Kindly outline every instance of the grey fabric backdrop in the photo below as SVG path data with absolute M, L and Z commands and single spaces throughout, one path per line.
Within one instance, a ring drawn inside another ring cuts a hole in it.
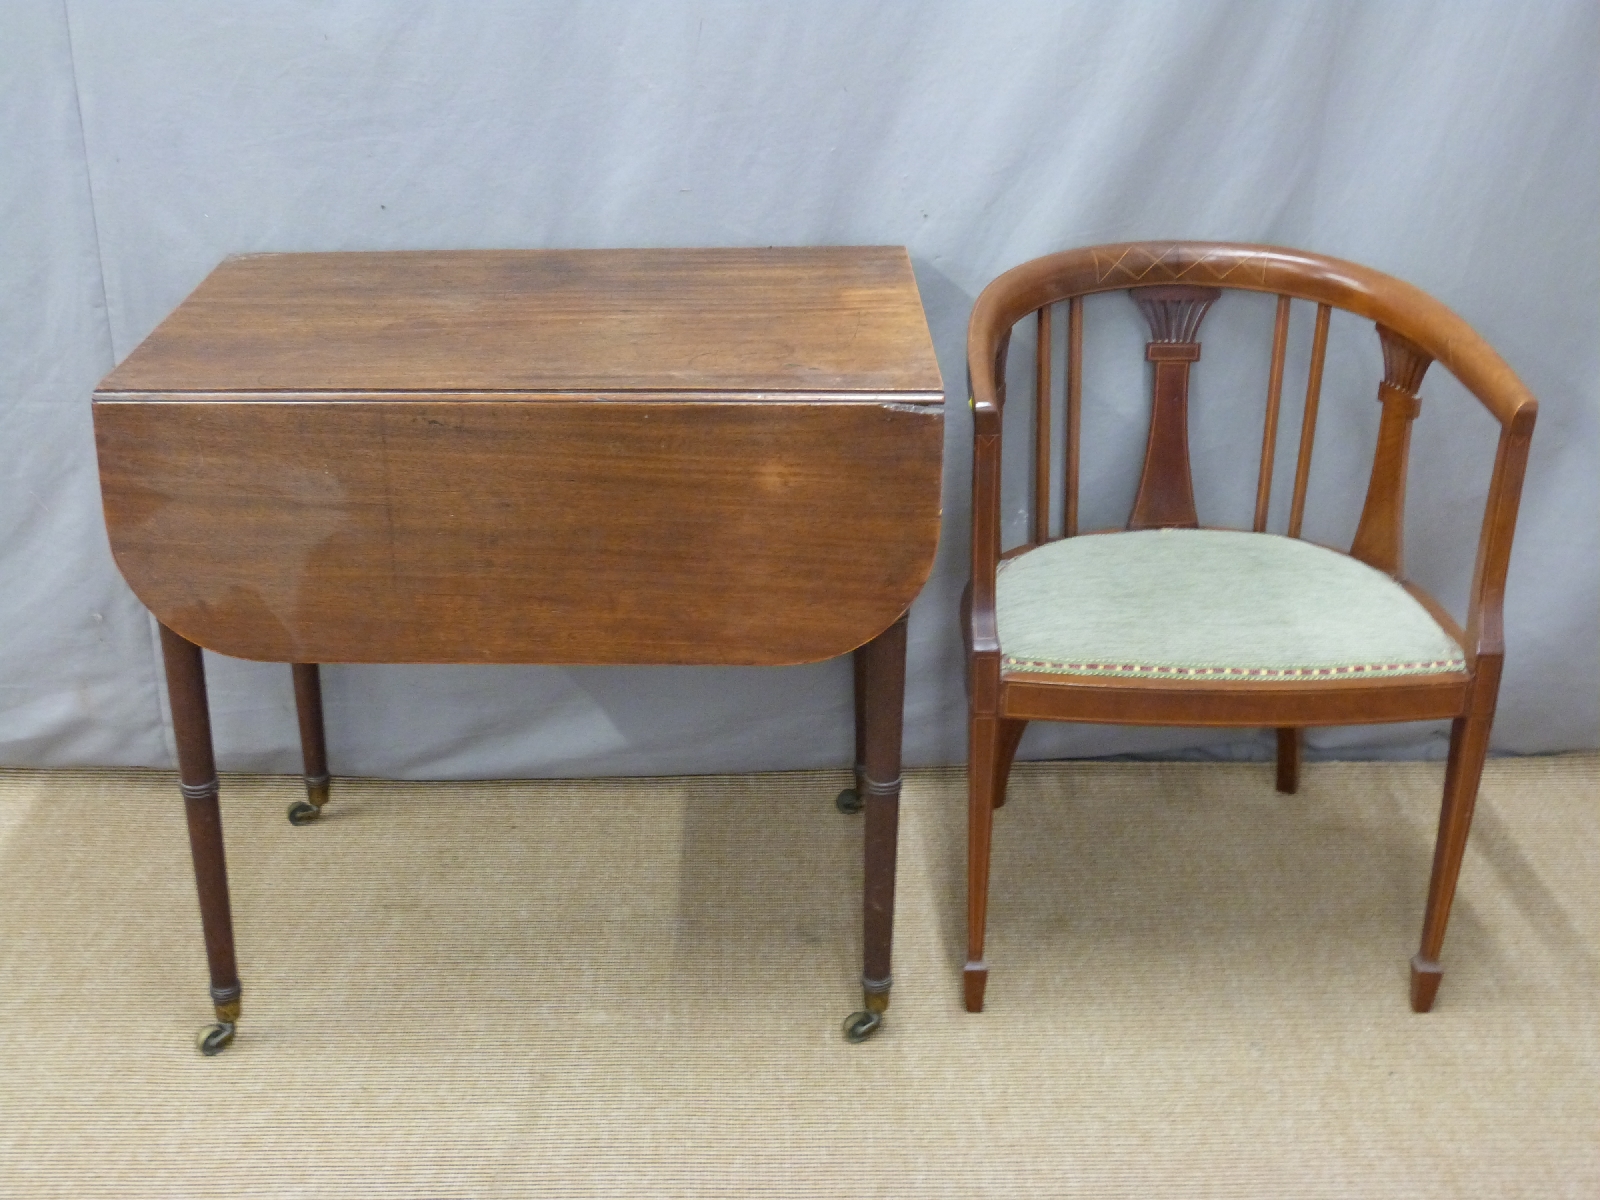
M 1355 259 L 1414 282 L 1456 308 L 1500 350 L 1542 401 L 1508 596 L 1508 659 L 1495 748 L 1526 753 L 1596 745 L 1600 644 L 1600 416 L 1596 330 L 1600 244 L 1600 9 L 1588 0 L 1052 3 L 256 3 L 230 6 L 187 0 L 10 0 L 0 8 L 0 338 L 0 763 L 170 765 L 153 626 L 113 569 L 102 530 L 88 400 L 92 386 L 228 253 L 391 248 L 902 243 L 910 248 L 949 392 L 944 536 L 937 568 L 912 617 L 906 751 L 912 764 L 961 761 L 965 743 L 956 602 L 965 577 L 969 431 L 962 337 L 972 298 L 1000 270 L 1055 248 L 1140 237 L 1273 241 Z M 849 665 L 842 661 L 788 669 L 333 667 L 324 672 L 335 773 L 430 777 L 700 772 L 842 764 L 849 760 Z M 1432 377 L 1418 431 L 1407 539 L 1411 572 L 1459 609 L 1470 573 L 1493 427 L 1456 387 Z M 1196 474 L 1204 519 L 1248 520 L 1271 304 L 1243 299 L 1213 313 L 1207 333 L 1242 332 L 1236 353 L 1206 352 L 1195 401 Z M 1125 300 L 1095 308 L 1085 455 L 1090 517 L 1122 520 L 1144 431 L 1138 320 Z M 1309 533 L 1349 538 L 1376 419 L 1374 338 L 1352 327 L 1331 361 Z M 225 769 L 295 770 L 297 754 L 287 668 L 209 658 L 219 752 Z M 1030 729 L 1025 757 L 1161 751 L 1260 754 L 1260 737 L 1054 726 Z M 1324 755 L 1438 754 L 1437 727 L 1318 731 L 1312 745 Z M 1026 420 L 1013 421 L 1008 455 L 1024 463 Z M 1300 322 L 1289 371 L 1303 370 L 1307 330 Z M 1006 502 L 1018 534 L 1024 491 L 1013 485 Z

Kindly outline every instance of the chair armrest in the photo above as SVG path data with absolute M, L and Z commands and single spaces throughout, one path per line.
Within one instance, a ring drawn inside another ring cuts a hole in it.
M 974 434 L 972 505 L 972 564 L 970 614 L 971 651 L 976 654 L 999 653 L 996 613 L 996 577 L 999 559 L 1000 526 L 999 499 L 1001 438 L 997 432 Z
M 1503 599 L 1517 514 L 1537 407 L 1531 402 L 1521 407 L 1502 428 L 1488 494 L 1473 575 L 1466 626 L 1467 651 L 1475 666 L 1479 657 L 1500 657 L 1504 652 Z

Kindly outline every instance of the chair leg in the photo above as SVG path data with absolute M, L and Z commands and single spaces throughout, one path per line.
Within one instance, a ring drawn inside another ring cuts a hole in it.
M 1302 742 L 1302 731 L 1294 727 L 1281 727 L 1276 730 L 1277 738 L 1277 776 L 1276 787 L 1280 793 L 1293 794 L 1297 791 L 1299 779 Z
M 329 797 L 330 781 L 327 762 L 324 722 L 319 668 L 317 664 L 295 663 L 292 668 L 303 759 L 304 777 L 307 799 L 293 803 L 287 812 L 290 823 L 297 826 L 316 820 Z
M 1028 724 L 1025 720 L 999 719 L 998 743 L 994 766 L 995 774 L 993 786 L 993 806 L 997 809 L 1005 804 L 1009 774 L 1022 736 Z
M 964 1000 L 967 1012 L 982 1012 L 989 969 L 983 959 L 984 950 L 992 828 L 1001 737 L 1000 719 L 991 715 L 974 714 L 970 720 L 968 773 L 969 795 L 968 902 L 968 952 L 963 974 Z
M 1411 959 L 1411 1008 L 1418 1013 L 1430 1011 L 1443 977 L 1439 959 L 1472 818 L 1489 739 L 1493 713 L 1455 719 L 1453 725 L 1435 853 L 1419 952 Z

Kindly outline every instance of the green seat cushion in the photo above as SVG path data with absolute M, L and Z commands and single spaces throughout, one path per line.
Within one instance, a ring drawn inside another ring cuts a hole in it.
M 1273 535 L 1220 530 L 1166 529 L 1074 537 L 1051 542 L 1001 563 L 997 581 L 997 616 L 1003 671 L 1126 677 L 1221 678 L 1270 682 L 1464 672 L 1463 649 L 1416 600 L 1388 575 L 1339 552 L 1299 540 Z

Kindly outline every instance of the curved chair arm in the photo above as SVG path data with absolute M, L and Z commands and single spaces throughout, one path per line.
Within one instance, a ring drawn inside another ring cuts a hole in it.
M 1024 263 L 999 276 L 978 296 L 969 327 L 968 356 L 978 404 L 1002 405 L 1004 399 L 985 389 L 987 369 L 977 369 L 1003 351 L 1000 339 L 1019 318 L 1042 306 L 1075 296 L 1154 285 L 1184 283 L 1287 295 L 1331 305 L 1370 318 L 1418 345 L 1460 380 L 1505 428 L 1525 420 L 1530 431 L 1537 401 L 1500 356 L 1456 313 L 1416 287 L 1358 264 L 1306 252 L 1262 245 L 1195 242 L 1141 242 L 1097 246 L 1061 252 Z

